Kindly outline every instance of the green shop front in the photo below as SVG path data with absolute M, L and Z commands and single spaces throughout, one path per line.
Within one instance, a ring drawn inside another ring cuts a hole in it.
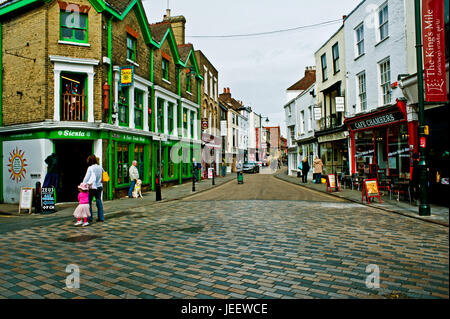
M 7 203 L 18 203 L 21 187 L 35 187 L 37 182 L 44 183 L 48 168 L 46 160 L 51 154 L 56 154 L 57 161 L 53 169 L 57 172 L 56 185 L 56 202 L 76 202 L 78 193 L 77 187 L 82 181 L 86 173 L 87 167 L 86 159 L 91 154 L 95 154 L 103 163 L 105 156 L 105 143 L 97 129 L 62 128 L 50 130 L 34 129 L 30 128 L 20 131 L 2 132 L 1 137 L 1 149 L 3 157 L 3 162 L 1 190 L 2 200 Z
M 153 150 L 154 158 L 152 172 L 153 170 L 155 178 L 153 182 L 156 183 L 159 175 L 159 170 L 161 167 L 161 182 L 165 184 L 180 184 L 184 181 L 192 178 L 192 157 L 201 158 L 201 148 L 200 143 L 193 143 L 188 141 L 178 140 L 163 140 L 161 141 L 153 141 Z

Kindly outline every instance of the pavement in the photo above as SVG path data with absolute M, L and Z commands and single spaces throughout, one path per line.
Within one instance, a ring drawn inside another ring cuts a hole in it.
M 381 209 L 390 212 L 438 224 L 449 227 L 449 208 L 430 204 L 431 210 L 431 216 L 420 216 L 418 212 L 418 207 L 415 205 L 405 201 L 393 199 L 389 199 L 388 192 L 383 196 L 380 204 L 378 198 L 369 204 L 367 204 L 367 200 L 362 201 L 362 192 L 357 190 L 346 189 L 341 185 L 341 192 L 327 192 L 326 184 L 315 184 L 308 180 L 308 183 L 301 183 L 301 179 L 287 174 L 287 168 L 285 167 L 275 173 L 274 176 L 279 179 L 309 189 L 329 194 L 338 198 L 348 200 L 356 203 L 360 203 L 364 205 Z
M 1 245 L 0 250 L 0 298 L 17 299 L 251 299 L 384 299 L 388 298 L 449 299 L 449 228 L 444 226 L 370 207 L 280 180 L 269 174 L 244 174 L 244 184 L 238 185 L 234 174 L 227 178 L 217 179 L 217 186 L 212 190 L 210 181 L 203 181 L 196 186 L 202 193 L 192 194 L 190 184 L 163 190 L 163 202 L 155 202 L 151 192 L 142 199 L 125 199 L 108 202 L 105 221 L 82 228 L 74 226 L 70 210 L 65 217 L 60 210 L 54 215 L 28 216 L 41 221 L 28 224 L 22 217 L 0 218 Z M 374 287 L 367 285 L 374 268 L 379 271 L 379 285 Z M 79 269 L 79 287 L 71 288 L 66 283 L 74 277 L 73 269 Z M 272 193 L 263 191 L 269 186 L 278 193 L 275 200 Z M 283 194 L 296 199 L 284 200 Z
M 18 213 L 18 204 L 0 204 L 0 233 L 10 230 L 28 227 L 35 225 L 49 224 L 66 219 L 70 219 L 78 203 L 61 203 L 56 205 L 56 213 L 44 215 L 38 214 Z M 215 185 L 212 185 L 212 180 L 203 180 L 195 184 L 195 192 L 192 191 L 192 182 L 188 182 L 180 185 L 162 188 L 162 202 L 172 201 L 180 199 L 186 196 L 202 192 L 221 185 L 236 179 L 236 174 L 228 174 L 224 177 L 215 177 Z M 107 201 L 103 201 L 105 219 L 117 215 L 123 215 L 128 209 L 157 204 L 155 191 L 143 193 L 143 198 L 124 198 Z M 96 217 L 96 208 L 94 203 L 93 209 L 94 221 Z

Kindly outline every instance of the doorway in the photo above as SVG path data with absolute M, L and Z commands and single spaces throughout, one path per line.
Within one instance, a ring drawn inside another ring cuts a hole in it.
M 60 186 L 59 192 L 57 192 L 57 202 L 76 202 L 78 199 L 78 191 L 77 187 L 82 181 L 86 173 L 88 167 L 86 161 L 88 156 L 92 154 L 93 150 L 93 146 L 92 141 L 65 141 L 54 141 L 56 154 L 58 155 L 61 163 Z

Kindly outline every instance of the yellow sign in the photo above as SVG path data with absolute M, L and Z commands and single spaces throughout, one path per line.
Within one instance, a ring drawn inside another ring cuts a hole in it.
M 425 135 L 429 135 L 429 126 L 427 125 L 425 125 L 424 129 L 424 133 Z
M 120 81 L 122 86 L 132 85 L 133 81 L 133 68 L 131 67 L 124 67 L 120 69 Z
M 377 182 L 376 180 L 367 180 L 366 182 L 365 180 L 367 191 L 368 196 L 377 195 L 379 194 Z

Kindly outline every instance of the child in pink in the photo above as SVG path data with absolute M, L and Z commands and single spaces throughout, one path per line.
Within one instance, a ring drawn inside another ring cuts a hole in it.
M 79 204 L 75 210 L 73 214 L 76 219 L 77 217 L 77 223 L 76 221 L 75 226 L 79 226 L 80 225 L 84 226 L 88 226 L 89 224 L 86 219 L 90 216 L 89 205 L 89 188 L 87 184 L 85 183 L 81 183 L 78 187 L 79 191 L 78 198 Z M 82 217 L 85 220 L 81 221 Z

